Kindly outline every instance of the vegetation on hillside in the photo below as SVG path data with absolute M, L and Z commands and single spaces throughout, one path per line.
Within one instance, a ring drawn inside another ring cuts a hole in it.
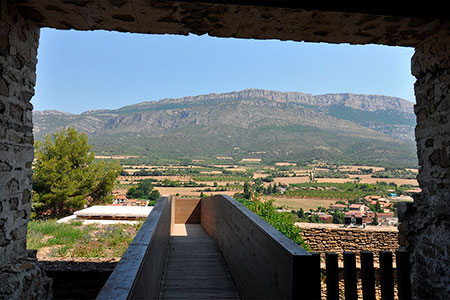
M 315 160 L 323 160 L 329 163 L 344 164 L 367 164 L 386 167 L 417 167 L 417 158 L 414 142 L 414 123 L 413 104 L 401 99 L 383 96 L 346 94 L 313 96 L 296 93 L 286 94 L 274 91 L 249 90 L 245 91 L 151 102 L 138 105 L 132 105 L 116 110 L 91 111 L 80 115 L 43 113 L 36 112 L 34 119 L 38 129 L 35 133 L 37 140 L 44 134 L 68 125 L 88 131 L 98 153 L 106 154 L 130 154 L 142 156 L 129 159 L 129 163 L 145 162 L 149 163 L 184 162 L 194 159 L 201 159 L 207 162 L 221 162 L 217 157 L 229 157 L 231 162 L 239 162 L 243 159 L 254 158 L 262 159 L 262 164 L 283 160 L 292 160 L 300 164 L 309 163 Z M 258 164 L 258 162 L 247 162 L 247 164 Z

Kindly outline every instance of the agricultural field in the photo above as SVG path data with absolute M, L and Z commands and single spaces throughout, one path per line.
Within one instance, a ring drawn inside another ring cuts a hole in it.
M 270 200 L 274 200 L 274 205 L 278 207 L 289 208 L 287 209 L 298 210 L 303 209 L 307 211 L 311 209 L 315 209 L 320 206 L 324 207 L 328 207 L 328 206 L 333 204 L 340 199 L 319 199 L 294 197 L 276 196 L 264 196 L 263 199 L 265 201 Z
M 126 195 L 129 189 L 136 186 L 144 180 L 151 182 L 153 189 L 158 190 L 161 195 L 175 195 L 181 197 L 195 197 L 225 194 L 240 199 L 244 198 L 245 186 L 250 187 L 263 203 L 273 203 L 274 207 L 290 211 L 309 211 L 327 207 L 338 202 L 350 203 L 369 195 L 377 195 L 383 197 L 393 194 L 398 194 L 398 198 L 392 198 L 392 203 L 408 200 L 407 191 L 417 188 L 417 180 L 412 178 L 417 173 L 417 169 L 389 169 L 367 166 L 334 166 L 318 165 L 298 166 L 293 163 L 254 164 L 210 165 L 203 162 L 181 165 L 172 164 L 162 165 L 122 165 L 123 170 L 113 191 L 114 195 Z M 38 249 L 38 258 L 47 260 L 58 259 L 94 259 L 115 260 L 122 256 L 141 225 L 114 225 L 108 226 L 92 225 L 84 225 L 80 222 L 58 224 L 55 219 L 48 221 L 30 221 L 26 244 L 31 249 Z M 332 177 L 314 177 L 319 171 Z
M 145 179 L 150 179 L 155 188 L 163 195 L 177 195 L 181 197 L 199 197 L 201 193 L 206 196 L 218 194 L 226 194 L 232 196 L 243 191 L 244 184 L 248 182 L 252 185 L 261 184 L 261 191 L 275 185 L 283 188 L 283 192 L 269 195 L 262 193 L 262 200 L 275 199 L 274 204 L 287 209 L 297 209 L 302 208 L 307 210 L 321 206 L 327 206 L 339 200 L 352 200 L 371 194 L 386 196 L 390 192 L 400 193 L 405 190 L 419 186 L 414 177 L 418 169 L 387 169 L 379 167 L 361 165 L 357 166 L 345 165 L 340 166 L 319 164 L 302 166 L 289 162 L 278 162 L 271 164 L 209 164 L 202 161 L 192 162 L 192 164 L 178 165 L 174 164 L 162 165 L 123 165 L 123 173 L 119 180 L 118 188 L 115 192 L 119 194 L 125 194 L 127 189 Z M 363 186 L 368 185 L 369 189 L 363 189 L 355 188 L 352 192 L 350 187 Z M 308 189 L 313 185 L 322 186 L 324 190 L 318 189 Z

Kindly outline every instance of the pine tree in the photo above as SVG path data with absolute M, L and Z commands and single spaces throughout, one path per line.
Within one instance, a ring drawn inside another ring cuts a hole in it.
M 275 194 L 278 192 L 276 184 L 274 183 L 272 190 L 272 193 Z
M 111 193 L 116 180 L 122 169 L 117 161 L 108 162 L 104 161 L 94 162 L 95 153 L 91 150 L 92 146 L 88 144 L 87 135 L 78 133 L 74 128 L 67 128 L 51 136 L 47 135 L 43 142 L 37 141 L 35 145 L 35 155 L 36 161 L 34 166 L 33 181 L 33 217 L 43 218 L 52 217 L 63 217 L 69 215 L 75 210 L 80 209 L 87 205 L 109 202 L 112 198 Z
M 273 193 L 272 185 L 269 184 L 267 188 L 267 194 L 270 195 Z
M 250 190 L 250 185 L 247 180 L 244 184 L 243 189 L 244 189 L 243 192 L 243 197 L 247 199 L 250 199 L 251 195 Z

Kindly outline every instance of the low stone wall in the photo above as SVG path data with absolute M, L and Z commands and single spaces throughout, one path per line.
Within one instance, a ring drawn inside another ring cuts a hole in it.
M 340 254 L 344 252 L 355 252 L 358 263 L 360 259 L 359 251 L 365 250 L 374 252 L 374 260 L 378 263 L 378 252 L 384 250 L 395 252 L 398 248 L 398 230 L 396 227 L 380 226 L 367 226 L 366 228 L 344 227 L 343 225 L 331 224 L 303 223 L 296 223 L 302 230 L 302 236 L 306 243 L 311 246 L 311 251 L 320 253 L 333 252 Z M 342 262 L 342 254 L 338 257 Z

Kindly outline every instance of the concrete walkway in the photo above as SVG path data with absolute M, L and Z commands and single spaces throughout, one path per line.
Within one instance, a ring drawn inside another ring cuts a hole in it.
M 160 299 L 239 299 L 239 296 L 219 248 L 214 240 L 208 234 L 201 225 L 193 224 L 175 224 L 173 229 L 168 256 L 165 267 L 161 284 L 160 295 Z

